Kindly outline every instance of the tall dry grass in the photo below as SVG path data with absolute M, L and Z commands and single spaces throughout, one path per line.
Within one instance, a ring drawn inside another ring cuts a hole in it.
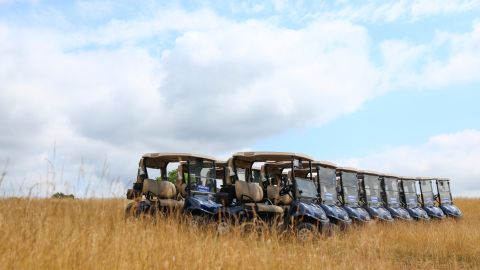
M 334 237 L 302 244 L 290 238 L 280 238 L 275 233 L 258 236 L 254 234 L 245 236 L 237 231 L 219 237 L 212 231 L 198 231 L 173 219 L 161 219 L 154 223 L 146 221 L 124 221 L 123 212 L 126 200 L 65 200 L 43 199 L 1 199 L 0 204 L 0 268 L 5 269 L 222 269 L 316 269 L 326 268 L 369 269 L 441 268 L 448 269 L 480 268 L 480 199 L 457 199 L 457 203 L 466 216 L 460 223 L 452 220 L 441 222 L 385 225 L 377 224 L 363 228 L 358 228 Z

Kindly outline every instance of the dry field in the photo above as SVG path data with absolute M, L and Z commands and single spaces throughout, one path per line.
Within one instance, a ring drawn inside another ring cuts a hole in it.
M 363 228 L 357 228 L 341 235 L 308 243 L 300 243 L 292 239 L 279 238 L 275 234 L 255 235 L 246 236 L 236 231 L 219 237 L 211 231 L 199 231 L 180 224 L 172 219 L 163 219 L 154 224 L 145 221 L 125 222 L 123 216 L 124 200 L 107 200 L 1 199 L 0 204 L 0 269 L 7 269 L 233 269 L 330 269 L 334 268 L 349 269 L 469 269 L 480 269 L 480 199 L 458 199 L 457 204 L 464 212 L 465 218 L 458 222 L 451 220 L 440 222 L 385 225 L 377 224 Z

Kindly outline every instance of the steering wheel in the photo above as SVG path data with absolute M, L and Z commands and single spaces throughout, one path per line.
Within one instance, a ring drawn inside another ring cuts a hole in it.
M 287 194 L 291 196 L 290 193 L 293 190 L 292 185 L 286 185 L 284 186 L 280 189 L 279 194 L 281 196 L 287 195 Z

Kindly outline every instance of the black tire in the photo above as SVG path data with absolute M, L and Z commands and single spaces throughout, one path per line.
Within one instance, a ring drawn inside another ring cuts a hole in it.
M 233 231 L 233 229 L 238 223 L 238 219 L 233 216 L 227 215 L 223 215 L 217 219 L 216 226 L 216 230 L 218 235 L 223 235 Z
M 337 224 L 330 222 L 331 223 L 324 224 L 322 225 L 321 232 L 323 236 L 328 237 L 332 237 L 336 235 L 337 235 L 340 230 L 340 226 L 337 225 Z
M 352 225 L 353 224 L 341 221 L 338 221 L 337 224 L 339 227 L 341 231 L 345 231 L 349 230 Z
M 199 214 L 192 214 L 190 220 L 191 218 L 191 224 L 192 228 L 199 229 L 204 229 L 208 223 L 208 219 L 205 215 Z
M 126 206 L 125 211 L 125 220 L 129 220 L 138 218 L 139 214 L 139 212 L 136 206 L 137 206 L 135 202 L 131 202 Z
M 297 224 L 296 229 L 296 238 L 301 241 L 303 242 L 312 241 L 317 235 L 318 231 L 317 227 L 313 224 L 309 222 L 301 222 Z
M 223 219 L 218 220 L 216 224 L 216 231 L 218 235 L 224 235 L 232 231 L 233 230 L 233 226 L 232 221 L 226 218 L 221 218 Z

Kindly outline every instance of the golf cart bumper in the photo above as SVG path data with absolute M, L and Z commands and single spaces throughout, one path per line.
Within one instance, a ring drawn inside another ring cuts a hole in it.
M 389 207 L 387 208 L 391 214 L 393 218 L 402 220 L 411 221 L 414 219 L 412 218 L 407 210 L 401 207 Z
M 222 204 L 217 203 L 210 198 L 211 197 L 204 195 L 206 196 L 200 195 L 202 196 L 192 196 L 186 199 L 185 202 L 184 207 L 184 211 L 189 212 L 199 212 L 197 211 L 203 212 L 207 214 L 214 215 L 218 213 L 219 213 L 223 206 Z
M 352 222 L 346 210 L 343 208 L 336 205 L 328 205 L 322 204 L 321 206 L 324 211 L 329 219 L 330 219 L 330 221 L 338 225 L 349 226 Z
M 463 216 L 463 215 L 460 209 L 454 205 L 442 205 L 440 206 L 441 210 L 446 214 L 444 215 L 455 218 L 462 218 Z
M 444 213 L 440 207 L 432 206 L 427 206 L 429 207 L 424 207 L 424 208 L 428 215 L 432 218 L 439 219 L 443 219 L 445 218 L 445 214 Z
M 426 211 L 423 209 L 419 207 L 415 207 L 413 208 L 407 208 L 407 210 L 412 218 L 416 219 L 417 220 L 430 220 L 430 218 Z
M 294 218 L 299 217 L 308 218 L 314 220 L 319 223 L 322 227 L 323 226 L 330 223 L 330 222 L 324 210 L 318 205 L 313 203 L 302 202 L 298 202 L 293 205 L 292 209 L 296 209 L 293 215 L 292 215 Z
M 367 210 L 373 219 L 377 219 L 384 222 L 393 222 L 394 220 L 392 216 L 388 210 L 383 207 L 366 207 Z
M 364 223 L 368 223 L 372 220 L 369 213 L 364 209 L 360 207 L 346 206 L 343 207 L 348 214 L 351 220 L 355 221 L 353 222 Z

